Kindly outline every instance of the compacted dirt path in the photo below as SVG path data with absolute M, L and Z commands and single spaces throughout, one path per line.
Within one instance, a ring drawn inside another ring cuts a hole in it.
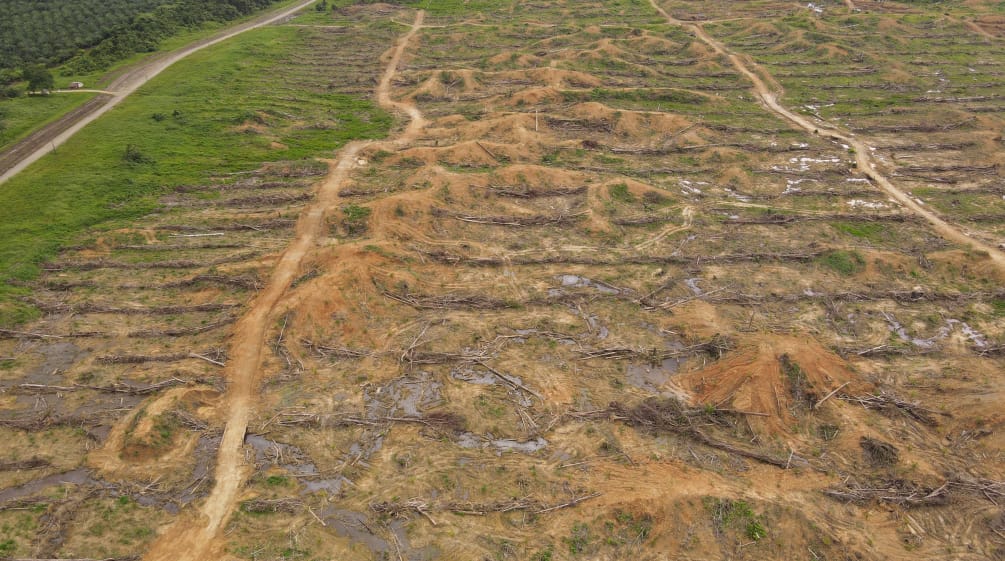
M 0 185 L 4 182 L 65 142 L 85 126 L 99 117 L 116 105 L 153 77 L 180 60 L 198 51 L 250 30 L 274 23 L 292 15 L 309 5 L 313 4 L 315 0 L 304 0 L 284 10 L 267 14 L 230 28 L 210 38 L 198 41 L 178 50 L 154 57 L 128 70 L 112 82 L 102 94 L 18 142 L 0 154 Z
M 761 75 L 773 81 L 769 73 L 752 61 L 746 61 L 707 33 L 701 26 L 678 20 L 669 15 L 655 0 L 650 0 L 650 4 L 671 24 L 688 29 L 700 40 L 720 55 L 727 57 L 735 68 L 753 83 L 755 92 L 765 108 L 810 133 L 817 134 L 846 145 L 854 150 L 858 169 L 876 184 L 888 195 L 909 210 L 925 219 L 940 235 L 956 243 L 986 252 L 999 271 L 1005 271 L 1005 253 L 993 246 L 973 238 L 954 225 L 947 222 L 889 181 L 877 168 L 869 146 L 852 135 L 838 130 L 831 126 L 814 123 L 782 106 L 778 101 L 781 87 L 776 91 L 767 86 Z
M 250 473 L 244 454 L 244 437 L 257 399 L 261 373 L 262 355 L 271 318 L 276 306 L 298 274 L 303 259 L 314 246 L 323 229 L 326 213 L 336 205 L 339 191 L 356 161 L 357 153 L 369 142 L 351 142 L 344 147 L 331 172 L 319 188 L 315 201 L 306 209 L 298 221 L 296 237 L 278 261 L 264 290 L 254 299 L 247 314 L 236 324 L 229 352 L 230 360 L 225 369 L 228 388 L 222 406 L 225 410 L 226 424 L 218 453 L 215 474 L 215 486 L 198 513 L 176 523 L 155 541 L 145 559 L 163 561 L 199 561 L 220 556 L 221 552 L 214 550 L 214 540 L 236 507 L 241 490 Z M 402 134 L 387 144 L 394 145 L 406 142 L 418 132 L 425 122 L 415 105 L 391 100 L 390 85 L 401 57 L 410 40 L 421 28 L 425 14 L 420 10 L 407 34 L 400 38 L 393 50 L 377 90 L 377 100 L 382 107 L 408 113 L 411 121 Z

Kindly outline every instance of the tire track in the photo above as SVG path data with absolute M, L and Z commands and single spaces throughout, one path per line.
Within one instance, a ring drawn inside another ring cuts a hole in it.
M 220 551 L 214 551 L 216 538 L 235 510 L 241 490 L 250 474 L 244 455 L 244 439 L 257 399 L 261 377 L 261 364 L 271 317 L 277 305 L 296 277 L 303 259 L 312 249 L 323 229 L 326 212 L 337 204 L 339 191 L 355 163 L 358 152 L 372 143 L 358 140 L 345 146 L 331 172 L 319 189 L 316 201 L 306 209 L 298 221 L 296 237 L 278 261 L 265 288 L 253 301 L 247 313 L 236 323 L 229 353 L 231 357 L 224 372 L 229 386 L 222 406 L 226 411 L 227 419 L 217 458 L 214 487 L 198 513 L 178 521 L 154 542 L 145 559 L 159 561 L 199 561 L 220 556 Z M 391 100 L 390 85 L 402 55 L 410 40 L 422 27 L 425 12 L 419 11 L 409 31 L 397 41 L 377 89 L 377 101 L 383 107 L 404 112 L 410 117 L 410 123 L 398 138 L 387 144 L 396 145 L 407 142 L 417 134 L 425 122 L 421 113 L 413 104 Z

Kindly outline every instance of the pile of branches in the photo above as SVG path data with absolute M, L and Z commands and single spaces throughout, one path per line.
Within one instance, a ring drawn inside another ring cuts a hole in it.
M 125 308 L 106 304 L 90 302 L 75 304 L 69 304 L 65 302 L 47 302 L 34 299 L 25 299 L 32 305 L 42 311 L 49 313 L 101 314 L 140 315 L 165 315 L 200 312 L 209 312 L 227 310 L 240 306 L 240 304 L 228 303 L 210 303 L 194 305 L 180 305 L 153 307 L 131 307 Z
M 295 224 L 295 220 L 287 219 L 275 219 L 252 223 L 228 223 L 202 227 L 186 225 L 165 225 L 157 226 L 158 230 L 182 232 L 208 232 L 231 231 L 243 231 L 247 230 L 258 231 L 265 231 L 292 228 Z
M 535 189 L 527 185 L 511 186 L 501 186 L 489 185 L 488 190 L 498 196 L 526 199 L 556 196 L 564 196 L 581 194 L 587 191 L 587 187 L 583 186 L 579 187 L 563 187 L 551 189 Z
M 860 437 L 860 445 L 867 461 L 874 467 L 882 467 L 895 465 L 899 460 L 899 450 L 892 444 L 865 436 Z
M 883 390 L 879 394 L 871 395 L 854 396 L 842 393 L 838 398 L 852 403 L 857 403 L 868 409 L 874 409 L 888 414 L 895 413 L 903 414 L 925 425 L 934 426 L 938 424 L 937 415 L 950 416 L 949 414 L 931 410 L 923 407 L 917 403 L 905 401 L 894 394 Z
M 516 227 L 558 225 L 572 223 L 589 213 L 589 211 L 583 211 L 571 213 L 562 213 L 551 215 L 510 216 L 504 215 L 469 215 L 451 212 L 443 209 L 433 208 L 431 213 L 435 216 L 450 217 L 460 221 L 479 224 Z
M 644 225 L 660 223 L 672 221 L 672 217 L 665 214 L 647 214 L 628 217 L 616 218 L 611 219 L 612 223 L 617 225 L 628 226 Z
M 212 243 L 192 244 L 153 244 L 131 245 L 116 245 L 111 248 L 117 250 L 146 251 L 174 251 L 197 250 L 228 249 L 237 249 L 247 247 L 248 243 L 228 242 L 210 242 Z
M 445 434 L 458 434 L 464 431 L 466 420 L 460 415 L 448 412 L 430 412 L 420 416 L 399 417 L 393 416 L 359 415 L 348 413 L 321 414 L 304 411 L 283 411 L 264 424 L 262 428 L 273 422 L 280 426 L 287 427 L 324 428 L 359 426 L 380 427 L 394 423 L 419 424 Z
M 316 343 L 309 339 L 301 339 L 302 346 L 310 351 L 317 356 L 323 358 L 346 359 L 358 359 L 368 357 L 376 353 L 372 351 L 363 349 L 354 349 L 346 347 L 338 347 Z
M 582 254 L 564 255 L 518 256 L 505 260 L 500 257 L 472 256 L 456 254 L 437 249 L 415 248 L 419 252 L 435 261 L 446 263 L 463 263 L 476 266 L 527 265 L 561 264 L 568 265 L 593 265 L 602 266 L 632 264 L 639 265 L 670 265 L 699 266 L 703 263 L 713 264 L 774 261 L 783 262 L 806 262 L 814 260 L 821 255 L 821 251 L 780 253 L 774 252 L 684 256 L 680 255 L 628 255 L 599 258 Z
M 207 267 L 249 260 L 256 256 L 259 252 L 248 252 L 211 260 L 204 261 L 188 260 L 173 260 L 154 262 L 124 262 L 100 259 L 95 261 L 73 262 L 63 262 L 47 264 L 43 268 L 47 271 L 56 271 L 71 270 L 84 271 L 102 269 L 140 270 L 149 269 L 186 269 Z
M 840 214 L 793 215 L 771 214 L 758 217 L 746 218 L 732 218 L 724 220 L 722 224 L 735 225 L 781 225 L 799 222 L 827 221 L 862 222 L 893 222 L 902 223 L 919 221 L 917 216 L 897 213 L 893 214 Z
M 894 504 L 909 507 L 940 505 L 947 504 L 949 497 L 949 485 L 945 484 L 937 488 L 927 487 L 915 482 L 901 479 L 881 479 L 861 483 L 854 481 L 849 481 L 839 486 L 835 486 L 822 491 L 825 495 L 842 501 L 860 504 L 875 502 Z
M 314 193 L 297 193 L 290 194 L 262 195 L 247 197 L 227 199 L 215 202 L 213 206 L 240 208 L 262 206 L 273 206 L 294 204 L 308 201 L 314 198 Z M 199 201 L 199 204 L 205 204 L 204 201 Z M 196 206 L 195 202 L 192 206 Z
M 979 143 L 972 141 L 965 142 L 925 144 L 919 143 L 875 146 L 880 150 L 890 150 L 904 152 L 939 152 L 959 150 L 975 146 Z
M 234 190 L 257 189 L 296 188 L 305 188 L 310 185 L 305 182 L 259 181 L 256 177 L 252 179 L 244 180 L 231 183 L 219 183 L 207 185 L 184 185 L 173 188 L 174 191 L 180 193 L 186 193 L 210 191 L 223 191 Z
M 988 357 L 997 356 L 1005 356 L 1005 344 L 998 344 L 996 345 L 990 345 L 983 348 L 979 350 L 980 356 Z
M 306 162 L 291 162 L 287 167 L 279 167 L 281 164 L 274 164 L 253 172 L 252 176 L 259 177 L 301 178 L 324 176 L 328 173 L 328 168 L 323 162 L 311 161 Z
M 647 350 L 632 348 L 617 347 L 579 350 L 580 360 L 598 359 L 621 360 L 627 359 L 645 361 L 654 365 L 660 364 L 663 360 L 694 355 L 703 353 L 718 359 L 735 347 L 734 342 L 728 337 L 717 334 L 707 341 L 694 344 L 677 350 L 652 348 Z
M 613 132 L 613 125 L 606 120 L 567 119 L 548 116 L 544 120 L 549 128 L 570 131 L 581 131 L 590 130 L 609 133 Z
M 423 515 L 435 525 L 435 521 L 431 516 L 430 512 L 439 511 L 448 511 L 457 514 L 483 516 L 492 513 L 503 513 L 517 511 L 523 511 L 535 514 L 543 514 L 566 508 L 573 507 L 583 502 L 601 496 L 600 492 L 589 492 L 581 489 L 574 492 L 569 500 L 557 503 L 549 503 L 527 496 L 519 498 L 504 499 L 486 503 L 462 502 L 452 502 L 432 503 L 415 497 L 405 501 L 388 501 L 370 504 L 371 509 L 380 516 L 403 518 L 413 512 Z
M 711 437 L 700 426 L 721 424 L 737 412 L 707 408 L 691 408 L 676 398 L 650 398 L 632 407 L 628 407 L 613 401 L 607 409 L 599 413 L 613 420 L 619 420 L 636 427 L 655 433 L 673 433 L 683 436 L 703 445 L 729 453 L 785 469 L 789 468 L 793 461 L 794 454 L 784 459 L 727 443 Z
M 937 487 L 927 486 L 916 482 L 899 479 L 877 479 L 861 482 L 850 480 L 823 491 L 826 495 L 842 501 L 858 503 L 879 502 L 901 505 L 907 507 L 926 506 L 947 504 L 954 495 L 970 495 L 984 498 L 997 506 L 1005 496 L 1005 482 L 992 480 L 963 474 L 949 476 L 944 483 Z
M 439 309 L 476 309 L 483 310 L 507 308 L 514 307 L 511 303 L 478 295 L 467 295 L 449 294 L 437 296 L 423 296 L 410 294 L 406 291 L 398 293 L 384 289 L 381 294 L 389 298 L 408 305 L 418 310 Z
M 103 421 L 106 416 L 116 413 L 115 411 L 102 411 L 97 413 L 73 415 L 73 414 L 60 416 L 54 415 L 49 411 L 45 411 L 35 416 L 18 418 L 0 418 L 0 427 L 33 432 L 56 426 L 63 426 L 76 427 L 96 425 Z
M 942 125 L 927 123 L 895 125 L 877 125 L 855 128 L 853 132 L 866 133 L 903 132 L 938 132 L 956 129 L 975 122 L 975 118 L 969 118 L 953 123 Z
M 241 511 L 249 513 L 275 513 L 282 512 L 294 514 L 302 510 L 305 506 L 303 502 L 295 499 L 285 498 L 279 498 L 275 499 L 253 499 L 245 501 L 241 504 Z
M 51 462 L 45 459 L 35 457 L 27 460 L 4 462 L 0 462 L 0 471 L 13 471 L 39 469 L 51 466 Z
M 187 359 L 199 359 L 220 366 L 225 366 L 226 352 L 222 349 L 211 349 L 202 354 L 191 352 L 169 353 L 156 355 L 122 354 L 104 355 L 97 358 L 97 362 L 108 364 L 139 364 L 149 362 L 176 362 Z
M 216 321 L 191 327 L 181 327 L 161 329 L 138 330 L 127 333 L 127 337 L 134 338 L 179 337 L 204 333 L 230 324 L 236 321 L 236 317 L 231 315 L 227 315 Z
M 190 384 L 192 381 L 174 378 L 145 386 L 134 386 L 120 382 L 104 386 L 81 384 L 75 384 L 71 386 L 60 386 L 37 384 L 19 384 L 10 388 L 13 392 L 31 394 L 54 393 L 64 393 L 85 390 L 91 390 L 108 393 L 117 393 L 129 395 L 147 395 L 171 387 Z
M 937 165 L 935 166 L 905 166 L 897 169 L 900 171 L 911 173 L 936 173 L 959 172 L 970 174 L 978 174 L 992 175 L 997 173 L 997 165 L 980 166 L 966 165 Z

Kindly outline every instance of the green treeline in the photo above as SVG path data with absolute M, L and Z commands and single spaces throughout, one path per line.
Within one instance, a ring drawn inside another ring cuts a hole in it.
M 185 28 L 192 28 L 209 21 L 222 22 L 232 20 L 269 6 L 274 0 L 4 0 L 0 20 L 0 82 L 11 82 L 21 77 L 14 70 L 37 64 L 48 66 L 67 63 L 68 73 L 86 73 L 101 70 L 136 53 L 154 51 L 163 39 Z

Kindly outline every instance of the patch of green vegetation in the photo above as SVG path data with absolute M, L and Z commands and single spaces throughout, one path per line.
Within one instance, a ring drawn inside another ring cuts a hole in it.
M 830 225 L 837 230 L 855 237 L 865 239 L 874 242 L 878 242 L 888 237 L 888 230 L 884 224 L 872 222 L 833 222 Z
M 83 92 L 81 93 L 53 94 L 46 96 L 22 96 L 11 99 L 0 99 L 0 150 L 5 149 L 32 132 L 93 98 L 96 94 Z
M 552 561 L 553 557 L 553 550 L 550 546 L 533 555 L 531 559 L 533 561 Z
M 763 516 L 756 515 L 746 501 L 726 499 L 711 497 L 704 497 L 703 503 L 712 516 L 712 520 L 717 532 L 723 532 L 727 529 L 731 528 L 739 530 L 748 540 L 759 541 L 767 536 L 767 530 L 764 525 Z
M 562 539 L 567 544 L 570 554 L 577 555 L 586 552 L 591 540 L 589 526 L 585 523 L 575 523 L 570 533 L 569 537 Z
M 833 250 L 824 254 L 817 259 L 818 263 L 844 276 L 851 276 L 865 269 L 865 260 L 861 254 L 856 251 Z
M 21 290 L 10 285 L 10 280 L 28 281 L 39 273 L 39 264 L 87 229 L 121 225 L 156 208 L 156 196 L 176 185 L 202 183 L 212 174 L 249 170 L 277 157 L 272 141 L 286 145 L 281 159 L 296 160 L 326 155 L 351 139 L 385 137 L 392 118 L 369 101 L 338 94 L 287 87 L 278 95 L 276 88 L 292 54 L 310 48 L 311 33 L 290 27 L 269 27 L 249 32 L 197 53 L 165 71 L 102 118 L 88 126 L 56 151 L 4 184 L 0 194 L 0 283 L 0 325 L 10 325 L 31 318 L 36 312 L 14 300 Z M 234 126 L 248 112 L 265 116 L 264 133 L 248 134 Z M 129 144 L 154 163 L 139 164 L 122 160 Z M 290 95 L 298 97 L 297 115 L 290 115 L 288 103 L 279 98 Z M 157 112 L 171 116 L 160 122 L 149 117 Z M 302 126 L 305 121 L 325 126 Z
M 153 423 L 151 435 L 151 444 L 155 447 L 165 447 L 169 445 L 173 442 L 176 431 L 179 427 L 177 419 L 169 413 L 165 413 L 157 416 Z
M 636 516 L 624 511 L 618 510 L 614 514 L 614 520 L 609 520 L 604 523 L 605 534 L 604 543 L 609 546 L 617 547 L 629 544 L 639 544 L 645 542 L 652 530 L 653 520 L 649 515 Z
M 991 301 L 992 313 L 997 317 L 1005 317 L 1005 299 L 995 299 Z
M 270 486 L 287 486 L 289 483 L 289 478 L 283 476 L 275 475 L 271 475 L 266 478 L 266 484 Z
M 625 203 L 633 203 L 637 200 L 630 191 L 627 184 L 623 183 L 617 183 L 619 184 L 610 185 L 607 189 L 612 200 Z
M 366 232 L 367 228 L 367 221 L 372 212 L 371 208 L 353 204 L 349 204 L 341 208 L 343 215 L 342 226 L 348 236 L 357 236 Z

